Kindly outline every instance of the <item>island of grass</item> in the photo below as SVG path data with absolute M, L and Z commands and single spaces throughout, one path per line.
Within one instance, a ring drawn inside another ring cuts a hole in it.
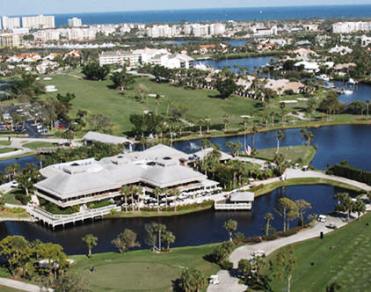
M 40 148 L 45 148 L 52 147 L 53 145 L 53 143 L 47 142 L 28 142 L 30 143 L 25 143 L 23 146 L 23 147 L 28 148 L 34 150 L 36 150 Z
M 312 146 L 298 145 L 300 146 L 295 146 L 281 147 L 278 153 L 283 155 L 286 161 L 290 161 L 294 163 L 300 162 L 303 165 L 309 165 L 313 159 L 316 153 L 316 148 Z M 255 156 L 259 158 L 264 160 L 273 161 L 277 153 L 277 148 L 270 148 L 258 150 Z
M 5 154 L 17 151 L 19 149 L 13 148 L 0 148 L 0 154 Z
M 327 287 L 335 283 L 341 287 L 339 291 L 369 291 L 371 284 L 371 271 L 370 267 L 371 259 L 371 214 L 367 214 L 360 219 L 332 233 L 325 235 L 324 239 L 315 239 L 306 241 L 293 245 L 293 249 L 295 261 L 293 272 L 292 285 L 292 291 L 300 291 L 304 292 L 317 291 L 325 291 Z M 286 281 L 281 281 L 275 280 L 273 283 L 273 291 L 282 291 L 286 289 Z M 267 259 L 274 259 L 275 253 Z
M 176 248 L 167 253 L 157 254 L 147 250 L 131 251 L 125 254 L 109 253 L 96 254 L 90 259 L 85 256 L 74 256 L 75 263 L 72 267 L 72 271 L 85 278 L 91 291 L 152 291 L 172 291 L 172 287 L 174 283 L 179 277 L 183 269 L 190 268 L 195 268 L 201 271 L 208 276 L 216 273 L 220 268 L 215 264 L 209 262 L 204 259 L 205 255 L 210 254 L 216 245 L 207 245 L 196 247 Z M 94 272 L 90 271 L 91 267 L 95 268 Z
M 344 189 L 355 192 L 361 193 L 364 191 L 346 183 L 342 183 L 337 181 L 332 180 L 323 178 L 292 178 L 294 179 L 289 179 L 282 181 L 277 181 L 269 184 L 263 185 L 258 185 L 250 189 L 251 192 L 254 192 L 256 197 L 264 195 L 269 193 L 273 191 L 278 188 L 283 187 L 299 185 L 330 185 L 339 188 Z

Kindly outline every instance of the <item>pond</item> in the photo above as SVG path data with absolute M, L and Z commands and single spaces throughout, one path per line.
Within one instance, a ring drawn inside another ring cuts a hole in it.
M 159 222 L 165 224 L 176 236 L 176 246 L 191 246 L 224 241 L 228 238 L 223 226 L 226 220 L 233 219 L 238 222 L 238 231 L 248 236 L 262 235 L 264 228 L 264 216 L 268 211 L 274 215 L 272 226 L 277 230 L 282 230 L 282 219 L 276 211 L 278 206 L 278 200 L 284 195 L 296 200 L 303 199 L 311 203 L 313 207 L 306 213 L 307 217 L 312 214 L 327 214 L 333 212 L 336 202 L 333 195 L 344 190 L 325 185 L 314 185 L 310 186 L 294 186 L 278 189 L 267 195 L 259 197 L 255 200 L 252 212 L 216 212 L 212 210 L 174 217 L 152 218 L 142 218 L 110 219 L 77 225 L 78 226 L 53 231 L 39 224 L 23 222 L 0 222 L 0 238 L 10 235 L 23 235 L 29 240 L 39 239 L 46 242 L 60 243 L 68 254 L 80 254 L 86 252 L 86 248 L 81 239 L 85 234 L 91 233 L 99 238 L 98 245 L 93 251 L 98 252 L 114 251 L 111 241 L 127 227 L 138 233 L 140 241 L 145 248 L 143 241 L 145 236 L 144 225 L 151 222 Z M 290 226 L 296 226 L 298 222 L 292 222 Z
M 258 69 L 264 66 L 269 65 L 272 60 L 275 58 L 271 56 L 265 56 L 263 57 L 256 57 L 238 58 L 230 59 L 214 60 L 210 59 L 197 61 L 198 64 L 202 64 L 212 68 L 221 70 L 227 68 L 233 72 L 237 73 L 241 71 L 241 68 L 245 68 L 249 74 L 256 73 Z
M 371 85 L 364 83 L 360 83 L 356 85 L 350 85 L 344 82 L 337 81 L 335 82 L 334 83 L 337 89 L 345 89 L 350 90 L 349 94 L 343 94 L 345 93 L 340 94 L 338 98 L 340 102 L 344 104 L 348 104 L 355 101 L 361 101 L 365 102 L 368 101 L 366 100 L 371 101 Z
M 357 167 L 371 171 L 371 127 L 366 125 L 342 125 L 340 126 L 330 126 L 310 129 L 314 135 L 313 143 L 317 149 L 317 153 L 311 165 L 319 169 L 324 169 L 328 166 L 346 160 Z M 259 133 L 255 135 L 255 145 L 257 149 L 276 147 L 276 131 L 268 131 L 270 132 Z M 281 143 L 281 146 L 303 145 L 305 141 L 300 133 L 300 129 L 295 128 L 285 130 L 285 137 Z M 229 152 L 227 145 L 228 142 L 239 142 L 244 145 L 245 136 L 240 135 L 236 136 L 211 138 L 210 141 L 219 146 L 221 150 Z M 201 145 L 201 140 L 198 139 L 190 141 L 178 142 L 174 144 L 174 148 L 190 153 L 198 151 Z M 252 145 L 252 135 L 247 135 L 246 140 L 249 145 Z

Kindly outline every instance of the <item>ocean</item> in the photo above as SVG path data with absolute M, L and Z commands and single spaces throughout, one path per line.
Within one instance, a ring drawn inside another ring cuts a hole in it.
M 68 18 L 75 16 L 81 18 L 84 24 L 107 24 L 130 23 L 168 23 L 191 22 L 222 21 L 234 20 L 239 21 L 288 20 L 295 19 L 348 19 L 371 18 L 371 4 L 369 5 L 318 6 L 294 7 L 275 7 L 253 8 L 237 8 L 185 10 L 154 11 L 120 12 L 94 13 L 85 13 L 63 14 L 56 15 L 56 26 L 66 26 Z

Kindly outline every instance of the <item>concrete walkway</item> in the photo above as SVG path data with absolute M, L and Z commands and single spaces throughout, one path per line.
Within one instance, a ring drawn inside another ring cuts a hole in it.
M 346 184 L 357 188 L 367 192 L 371 190 L 371 186 L 367 185 L 367 184 L 356 181 L 341 177 L 330 175 L 317 171 L 303 171 L 299 169 L 287 169 L 284 174 L 284 178 L 286 179 L 315 178 L 325 179 L 337 182 Z
M 5 278 L 0 278 L 0 285 L 3 286 L 8 287 L 19 290 L 23 291 L 32 292 L 36 292 L 47 291 L 46 289 L 43 289 L 36 285 L 26 283 L 19 281 L 14 280 Z M 53 291 L 54 290 L 48 289 L 48 291 Z
M 283 180 L 296 179 L 306 179 L 315 178 L 328 180 L 349 185 L 349 186 L 357 188 L 367 192 L 371 191 L 371 186 L 364 183 L 337 176 L 329 175 L 319 171 L 311 171 L 313 170 L 304 171 L 300 169 L 294 169 L 288 168 L 282 176 L 283 177 L 278 177 L 272 178 L 262 181 L 256 181 L 251 183 L 251 187 L 255 187 L 259 185 L 267 185 L 279 182 Z
M 321 232 L 326 234 L 334 230 L 325 227 L 329 224 L 335 224 L 339 228 L 347 224 L 340 219 L 341 218 L 329 217 L 328 218 L 326 223 L 317 223 L 313 228 L 307 229 L 289 237 L 280 238 L 276 240 L 264 242 L 252 245 L 245 245 L 236 249 L 230 256 L 229 259 L 233 264 L 234 269 L 238 267 L 238 262 L 242 259 L 251 259 L 255 251 L 264 251 L 265 254 L 268 255 L 281 248 L 288 245 L 299 242 L 314 238 L 319 237 Z M 220 285 L 209 285 L 207 292 L 222 292 L 226 291 L 231 292 L 236 292 L 245 291 L 247 287 L 245 285 L 238 283 L 238 279 L 233 277 L 227 270 L 222 270 L 217 273 L 219 277 Z

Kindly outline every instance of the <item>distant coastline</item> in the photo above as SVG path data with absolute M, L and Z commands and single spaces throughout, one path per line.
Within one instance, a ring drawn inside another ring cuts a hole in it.
M 143 23 L 147 24 L 154 23 L 169 23 L 192 22 L 225 21 L 233 20 L 236 21 L 255 21 L 278 20 L 313 19 L 356 19 L 371 18 L 371 4 L 365 5 L 336 5 L 314 6 L 298 6 L 276 7 L 231 8 L 205 9 L 171 10 L 137 11 L 132 11 L 92 13 L 79 13 L 55 14 L 57 26 L 63 26 L 67 24 L 67 19 L 73 16 L 81 18 L 84 24 L 107 24 L 130 23 Z

